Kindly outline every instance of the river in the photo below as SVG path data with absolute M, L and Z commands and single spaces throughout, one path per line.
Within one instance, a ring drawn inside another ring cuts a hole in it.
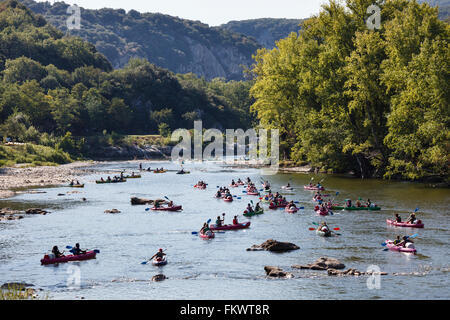
M 382 211 L 337 211 L 333 216 L 319 217 L 313 211 L 312 192 L 303 189 L 313 176 L 305 174 L 280 174 L 264 177 L 271 182 L 273 191 L 289 182 L 297 189 L 286 195 L 288 200 L 296 200 L 306 208 L 293 215 L 280 210 L 270 210 L 266 207 L 265 214 L 247 219 L 241 215 L 248 202 L 258 198 L 242 194 L 243 188 L 231 189 L 232 193 L 242 198 L 229 203 L 212 198 L 217 186 L 228 185 L 233 179 L 249 177 L 257 183 L 261 178 L 259 170 L 225 168 L 214 162 L 185 164 L 185 170 L 191 170 L 191 174 L 177 175 L 173 172 L 158 174 L 144 172 L 141 179 L 129 179 L 126 183 L 98 185 L 94 182 L 102 175 L 94 174 L 82 178 L 86 184 L 84 189 L 62 187 L 40 189 L 47 193 L 23 194 L 11 199 L 0 201 L 0 207 L 47 207 L 52 212 L 44 216 L 27 216 L 21 220 L 0 222 L 0 283 L 19 281 L 33 284 L 52 299 L 231 299 L 449 299 L 449 221 L 450 189 L 434 189 L 418 183 L 355 179 L 336 175 L 316 175 L 315 182 L 325 178 L 322 183 L 332 196 L 339 190 L 336 202 L 341 202 L 345 199 L 369 198 L 382 207 Z M 379 288 L 369 289 L 366 277 L 331 277 L 324 271 L 294 270 L 289 266 L 310 263 L 322 256 L 337 258 L 349 268 L 365 271 L 371 264 L 390 274 L 381 277 Z M 100 249 L 97 259 L 42 267 L 39 259 L 56 244 L 62 249 L 77 242 L 84 248 Z M 248 230 L 231 231 L 217 234 L 215 239 L 206 241 L 190 233 L 198 230 L 208 218 L 215 219 L 222 211 L 226 213 L 226 222 L 230 223 L 233 215 L 239 214 L 242 221 L 251 220 L 251 226 Z M 146 206 L 131 206 L 130 196 L 144 197 L 152 199 L 166 196 L 184 207 L 182 212 L 161 212 L 145 211 Z M 382 242 L 395 236 L 418 233 L 414 241 L 419 254 L 411 255 L 383 250 Z M 418 216 L 425 224 L 425 229 L 395 228 L 387 226 L 385 220 L 397 212 L 404 218 L 416 207 L 420 208 Z M 301 249 L 280 254 L 263 251 L 246 251 L 252 244 L 260 244 L 268 239 L 296 243 Z M 325 219 L 331 227 L 340 227 L 341 237 L 321 238 L 308 229 Z M 164 268 L 140 264 L 159 249 L 167 249 L 168 263 Z M 264 265 L 278 266 L 295 274 L 293 279 L 266 279 Z M 137 162 L 106 162 L 95 167 L 99 169 L 137 171 Z M 178 169 L 177 165 L 167 162 L 144 163 L 144 167 Z M 199 179 L 209 183 L 207 190 L 197 190 L 192 187 Z M 162 272 L 168 279 L 161 282 L 148 281 L 152 276 Z M 119 208 L 120 214 L 104 214 L 105 209 Z M 415 275 L 392 275 L 392 273 L 418 273 Z M 70 281 L 79 277 L 80 287 Z M 67 194 L 70 190 L 81 192 Z

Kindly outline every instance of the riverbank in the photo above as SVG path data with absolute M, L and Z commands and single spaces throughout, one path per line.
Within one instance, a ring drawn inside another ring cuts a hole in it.
M 56 166 L 23 167 L 8 167 L 0 168 L 0 199 L 13 197 L 19 189 L 37 187 L 54 186 L 67 184 L 72 180 L 81 180 L 81 177 L 89 173 L 93 172 L 93 170 L 86 168 L 99 162 L 92 161 L 82 161 Z

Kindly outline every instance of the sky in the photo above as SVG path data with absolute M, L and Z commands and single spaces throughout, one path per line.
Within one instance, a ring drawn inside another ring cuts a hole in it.
M 62 0 L 66 3 L 71 4 L 76 4 L 82 8 L 96 9 L 105 8 L 124 9 L 128 11 L 132 9 L 142 12 L 157 12 L 191 20 L 198 20 L 211 26 L 216 26 L 234 20 L 241 20 L 261 18 L 291 18 L 295 19 L 306 18 L 319 12 L 321 4 L 329 1 L 325 0 L 157 0 L 73 0 Z M 55 0 L 46 0 L 52 4 Z M 46 1 L 38 0 L 41 3 Z

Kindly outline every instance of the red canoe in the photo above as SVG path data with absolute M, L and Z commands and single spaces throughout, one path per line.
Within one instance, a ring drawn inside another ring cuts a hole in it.
M 199 185 L 194 185 L 194 188 L 202 189 L 206 189 L 206 185 L 198 186 Z
M 405 227 L 420 228 L 424 228 L 424 224 L 420 221 L 422 220 L 418 220 L 418 223 L 414 224 L 403 222 L 397 222 L 394 220 L 386 219 L 387 224 L 399 227 Z
M 68 255 L 57 258 L 51 258 L 47 255 L 46 254 L 42 260 L 41 258 L 41 264 L 44 265 L 59 263 L 63 263 L 71 261 L 81 261 L 86 260 L 93 259 L 97 256 L 95 251 L 89 251 L 84 254 L 76 255 Z
M 315 186 L 312 186 L 312 187 L 308 185 L 306 185 L 305 184 L 304 189 L 309 190 L 324 190 L 326 189 L 322 186 L 319 188 Z
M 319 209 L 320 210 L 315 210 L 315 212 L 322 216 L 325 216 L 329 214 L 329 210 L 328 209 L 325 211 L 323 211 Z
M 224 198 L 222 199 L 226 202 L 232 202 L 233 201 L 233 197 L 229 197 L 228 198 Z
M 287 203 L 280 204 L 280 203 L 276 205 L 272 202 L 271 202 L 269 206 L 269 210 L 270 209 L 285 208 L 287 205 Z
M 286 212 L 291 213 L 297 213 L 295 212 L 299 211 L 299 209 L 295 207 L 293 208 L 288 208 L 286 205 L 285 210 Z
M 212 232 L 208 232 L 207 234 L 199 233 L 199 236 L 203 239 L 211 239 L 215 237 L 215 236 L 214 232 L 210 231 Z
M 151 210 L 158 211 L 178 211 L 182 210 L 182 206 L 180 205 L 176 206 L 168 207 L 160 207 L 158 208 L 152 207 Z
M 214 224 L 210 225 L 210 229 L 213 230 L 235 230 L 249 228 L 251 222 L 247 222 L 245 223 L 241 223 L 233 225 L 234 224 L 225 225 L 220 227 L 216 227 Z

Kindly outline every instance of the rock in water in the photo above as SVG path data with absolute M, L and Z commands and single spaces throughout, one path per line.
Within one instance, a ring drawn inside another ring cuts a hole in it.
M 292 243 L 286 242 L 281 242 L 271 239 L 270 239 L 259 245 L 253 245 L 252 247 L 247 249 L 247 251 L 259 251 L 263 250 L 275 252 L 283 252 L 300 249 L 298 246 Z
M 112 209 L 110 210 L 105 210 L 104 213 L 115 214 L 120 213 L 122 212 L 117 209 Z
M 49 212 L 42 209 L 36 208 L 30 208 L 25 211 L 27 215 L 28 214 L 39 214 L 44 215 L 48 213 Z
M 291 273 L 283 271 L 281 268 L 272 266 L 265 266 L 264 269 L 266 273 L 267 276 L 273 278 L 293 278 L 293 276 Z
M 154 276 L 151 279 L 151 281 L 158 282 L 158 281 L 162 281 L 166 279 L 169 279 L 163 274 L 158 274 Z
M 294 265 L 292 266 L 293 268 L 302 269 L 323 270 L 334 269 L 344 269 L 345 265 L 343 264 L 338 260 L 334 258 L 324 257 L 320 257 L 322 258 L 317 259 L 314 263 L 306 265 Z

